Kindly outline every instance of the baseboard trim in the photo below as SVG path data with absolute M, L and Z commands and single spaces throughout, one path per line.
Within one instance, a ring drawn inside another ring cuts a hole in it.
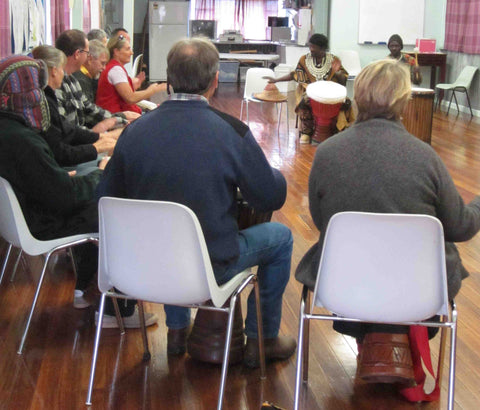
M 470 114 L 470 110 L 468 106 L 463 106 L 465 105 L 458 104 L 460 112 L 468 114 Z M 449 101 L 445 101 L 445 99 L 443 99 L 440 107 L 441 111 L 443 111 L 447 112 L 449 103 Z M 473 116 L 478 117 L 480 117 L 480 110 L 479 110 L 472 108 Z M 450 109 L 450 113 L 451 115 L 452 111 L 457 111 L 455 102 L 453 100 Z

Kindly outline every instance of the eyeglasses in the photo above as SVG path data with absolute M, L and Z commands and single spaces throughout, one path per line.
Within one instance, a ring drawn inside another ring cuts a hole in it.
M 86 50 L 82 49 L 79 49 L 79 52 L 82 53 L 82 52 L 87 54 L 88 57 L 90 54 L 90 52 Z

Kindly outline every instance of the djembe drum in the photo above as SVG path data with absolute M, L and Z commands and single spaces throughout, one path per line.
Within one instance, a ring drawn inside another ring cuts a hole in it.
M 431 143 L 431 137 L 433 117 L 434 97 L 434 90 L 423 88 L 412 88 L 412 98 L 408 101 L 407 106 L 403 114 L 403 123 L 408 132 L 425 142 L 429 144 Z
M 336 119 L 340 111 L 341 106 L 345 101 L 347 93 L 346 87 L 331 81 L 318 81 L 308 85 L 306 89 L 306 93 L 309 98 L 313 116 L 315 121 L 315 130 L 312 137 L 314 141 L 321 142 L 333 135 L 336 125 Z
M 200 309 L 197 312 L 191 332 L 187 342 L 187 351 L 192 358 L 205 362 L 217 364 L 221 364 L 223 359 L 225 341 L 227 326 L 227 315 L 223 312 Z M 243 322 L 240 300 L 239 298 L 236 303 L 229 360 L 229 364 L 234 364 L 240 362 L 243 358 L 244 343 Z M 238 212 L 237 219 L 239 230 L 245 229 L 253 225 L 271 221 L 272 212 L 260 213 L 251 208 L 238 191 L 237 202 L 237 206 Z

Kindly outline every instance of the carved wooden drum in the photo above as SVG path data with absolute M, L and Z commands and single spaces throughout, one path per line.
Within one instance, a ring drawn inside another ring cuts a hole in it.
M 412 98 L 410 99 L 404 112 L 402 121 L 407 131 L 423 141 L 429 144 L 431 143 L 431 137 L 433 116 L 434 98 L 434 90 L 423 88 L 412 88 Z

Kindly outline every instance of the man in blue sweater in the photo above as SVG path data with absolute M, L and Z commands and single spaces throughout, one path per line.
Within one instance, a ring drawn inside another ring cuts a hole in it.
M 215 47 L 207 40 L 194 38 L 177 42 L 169 52 L 167 74 L 168 81 L 175 93 L 157 109 L 143 116 L 125 129 L 118 141 L 112 158 L 99 185 L 99 195 L 150 200 L 164 200 L 181 203 L 192 209 L 198 217 L 204 233 L 215 274 L 218 283 L 224 283 L 246 268 L 258 265 L 258 271 L 267 360 L 286 359 L 294 353 L 296 345 L 294 338 L 278 336 L 281 318 L 282 296 L 289 279 L 293 239 L 289 229 L 280 223 L 265 223 L 239 231 L 237 223 L 237 188 L 253 209 L 263 212 L 279 209 L 286 199 L 286 181 L 279 171 L 271 167 L 248 127 L 242 122 L 209 106 L 208 100 L 213 94 L 218 84 L 219 55 Z M 165 306 L 168 335 L 167 353 L 172 354 L 183 354 L 190 320 L 190 311 L 185 308 Z M 253 291 L 248 300 L 248 310 L 245 325 L 247 340 L 244 362 L 249 367 L 258 367 L 257 337 L 254 296 Z

